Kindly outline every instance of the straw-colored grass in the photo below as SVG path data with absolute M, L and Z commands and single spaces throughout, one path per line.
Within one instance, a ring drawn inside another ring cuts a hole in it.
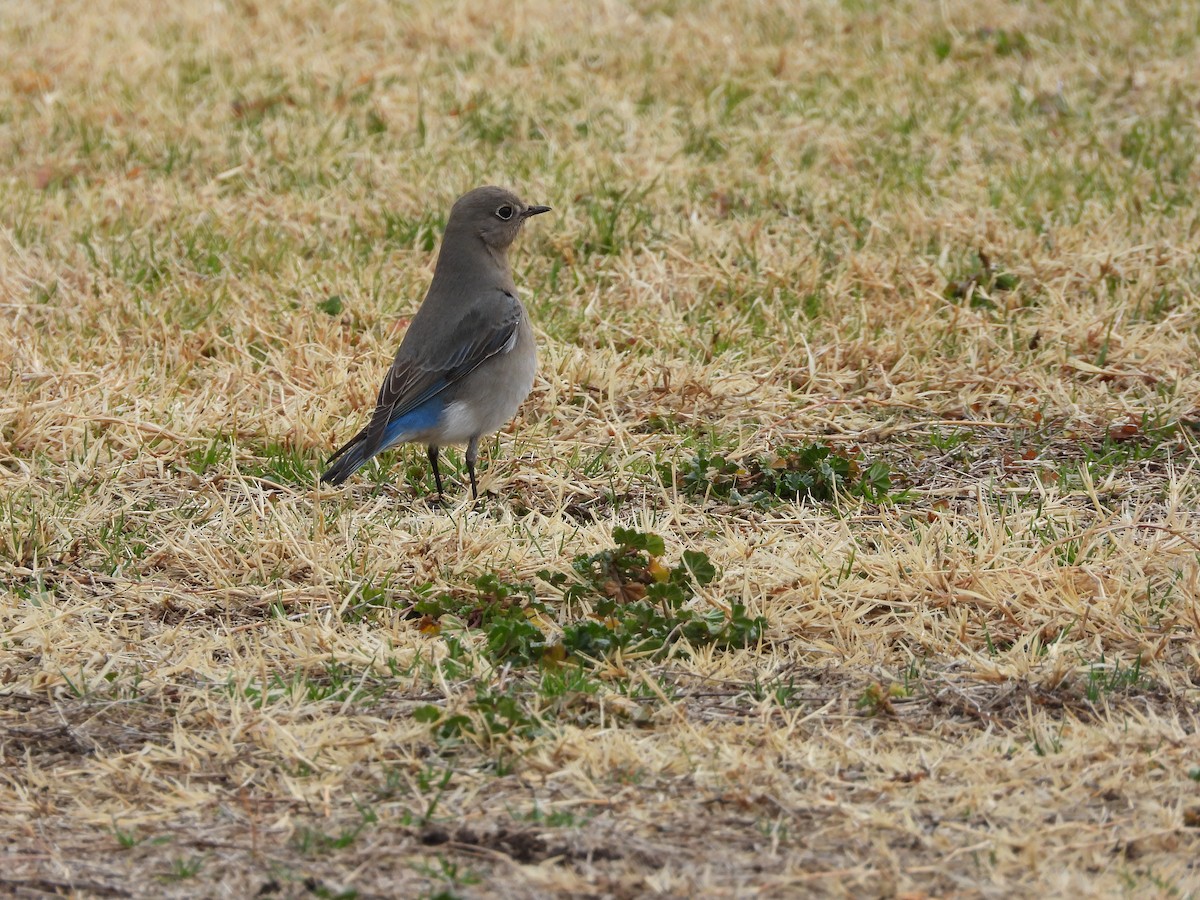
M 1197 475 L 1200 9 L 1194 3 L 576 2 L 163 2 L 6 3 L 0 33 L 0 888 L 24 896 L 907 896 L 1186 895 L 1200 891 L 1200 479 Z M 481 183 L 502 183 L 556 211 L 531 222 L 514 253 L 515 272 L 540 337 L 540 375 L 516 421 L 486 448 L 479 508 L 455 471 L 439 508 L 420 447 L 399 451 L 336 491 L 313 483 L 324 457 L 364 422 L 383 371 L 427 283 L 449 203 Z M 479 609 L 559 639 L 606 598 L 567 592 L 573 560 L 615 547 L 614 527 L 660 535 L 689 611 L 766 617 L 746 646 L 669 638 L 666 650 L 518 659 Z M 844 490 L 832 499 L 753 498 L 756 461 L 815 443 L 891 477 L 887 496 Z M 679 563 L 704 553 L 718 571 L 709 584 Z

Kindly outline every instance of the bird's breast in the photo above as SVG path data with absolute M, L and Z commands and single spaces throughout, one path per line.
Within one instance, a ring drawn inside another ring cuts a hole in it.
M 463 443 L 475 437 L 499 430 L 511 419 L 532 388 L 537 362 L 535 345 L 531 328 L 523 317 L 510 347 L 487 360 L 457 385 L 453 399 L 447 403 L 439 423 L 443 443 Z

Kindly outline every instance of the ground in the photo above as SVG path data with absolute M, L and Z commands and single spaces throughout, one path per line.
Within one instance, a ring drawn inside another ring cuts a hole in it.
M 129 2 L 8 3 L 0 34 L 0 894 L 95 897 L 1189 896 L 1200 892 L 1200 524 L 1196 440 L 1200 407 L 1199 9 L 1194 3 L 644 2 Z M 513 253 L 514 273 L 539 337 L 540 373 L 516 420 L 483 448 L 480 503 L 471 503 L 458 450 L 439 505 L 421 447 L 393 451 L 336 490 L 315 481 L 325 457 L 365 422 L 387 364 L 428 283 L 449 205 L 465 189 L 497 182 L 555 210 L 529 222 Z

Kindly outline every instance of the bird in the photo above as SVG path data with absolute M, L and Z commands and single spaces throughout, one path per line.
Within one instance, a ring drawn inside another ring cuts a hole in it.
M 476 470 L 480 438 L 502 428 L 513 416 L 532 388 L 537 362 L 535 340 L 528 316 L 516 292 L 507 253 L 527 219 L 550 211 L 550 206 L 525 204 L 513 191 L 491 185 L 476 188 L 458 198 L 451 208 L 430 286 L 404 337 L 379 390 L 371 421 L 331 456 L 320 481 L 338 486 L 375 455 L 405 441 L 425 444 L 439 499 L 445 494 L 437 457 L 442 446 L 466 444 L 465 458 L 473 500 L 478 500 Z

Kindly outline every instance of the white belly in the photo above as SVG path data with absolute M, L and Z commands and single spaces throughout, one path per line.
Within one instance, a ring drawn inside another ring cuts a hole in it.
M 439 422 L 436 439 L 439 444 L 461 444 L 498 430 L 510 421 L 531 390 L 536 370 L 536 350 L 527 323 L 523 323 L 511 350 L 498 354 L 487 361 L 456 386 L 456 397 L 448 403 Z

